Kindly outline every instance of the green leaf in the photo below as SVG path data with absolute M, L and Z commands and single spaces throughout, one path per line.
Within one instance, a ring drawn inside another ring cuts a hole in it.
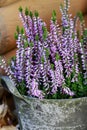
M 24 44 L 24 48 L 27 48 L 29 44 L 28 44 L 27 40 Z
M 41 61 L 44 65 L 45 59 L 44 61 L 44 57 L 41 57 Z
M 80 39 L 80 42 L 83 43 L 83 39 Z
M 33 14 L 30 10 L 29 15 L 32 19 L 33 15 Z
M 18 39 L 18 34 L 16 33 L 15 32 L 14 37 L 17 41 Z
M 69 99 L 72 99 L 74 97 L 70 96 Z
M 30 42 L 29 45 L 31 48 L 35 45 L 34 44 L 33 42 Z
M 69 88 L 71 85 L 71 77 L 67 77 L 69 78 L 66 78 L 66 83 Z
M 20 84 L 19 82 L 19 86 L 18 84 L 17 88 L 20 93 L 20 94 L 25 95 L 26 95 L 27 91 L 26 86 L 23 80 Z
M 39 14 L 36 10 L 34 13 L 34 14 L 36 18 L 40 15 Z
M 51 69 L 54 70 L 54 64 L 51 64 Z
M 86 28 L 83 33 L 84 37 L 87 37 L 87 28 Z
M 77 59 L 78 58 L 76 53 L 75 55 L 74 53 L 74 59 Z
M 16 28 L 17 33 L 21 32 L 20 31 L 18 24 Z
M 47 34 L 43 34 L 43 40 L 46 40 L 47 36 Z
M 19 8 L 19 12 L 22 12 L 23 10 L 21 6 Z
M 53 10 L 52 15 L 52 20 L 55 24 L 56 18 L 56 12 L 57 11 Z
M 74 32 L 72 35 L 72 38 L 74 41 L 75 37 Z
M 43 34 L 43 40 L 47 40 L 46 39 L 48 35 L 48 32 L 46 27 L 44 26 L 42 26 Z
M 59 53 L 56 53 L 56 60 L 57 62 L 60 58 L 61 57 L 57 54 Z
M 14 56 L 11 58 L 14 62 L 16 60 L 16 56 Z
M 24 34 L 24 28 L 21 28 L 21 34 Z
M 39 36 L 37 34 L 35 37 L 36 42 L 37 41 L 39 40 Z
M 77 15 L 82 23 L 83 19 L 83 15 L 81 11 L 77 13 Z
M 48 48 L 45 48 L 46 54 L 47 59 L 48 58 L 50 54 L 50 52 Z
M 56 93 L 52 95 L 53 100 L 54 99 L 57 99 L 57 93 Z
M 10 65 L 11 63 L 11 59 L 8 59 L 7 64 Z
M 25 11 L 25 15 L 28 16 L 29 15 L 29 11 L 27 7 L 26 7 Z
M 83 83 L 82 81 L 82 77 L 80 73 L 78 75 L 78 83 L 81 87 Z
M 54 15 L 52 16 L 56 16 L 56 11 L 54 9 L 52 14 Z
M 75 92 L 77 92 L 77 85 L 75 81 L 73 84 L 72 82 L 72 90 Z

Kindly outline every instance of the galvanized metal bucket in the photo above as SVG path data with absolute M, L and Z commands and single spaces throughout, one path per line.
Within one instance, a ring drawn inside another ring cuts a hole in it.
M 18 115 L 19 122 L 21 130 L 87 130 L 87 97 L 80 98 L 74 99 L 59 99 L 61 100 L 55 99 L 49 99 L 51 100 L 44 99 L 40 100 L 35 98 L 31 98 L 24 96 L 20 95 L 16 88 L 15 88 L 13 83 L 7 77 L 3 77 L 1 78 L 2 80 L 0 81 L 4 81 L 10 91 L 14 96 L 14 100 L 16 105 L 16 108 Z

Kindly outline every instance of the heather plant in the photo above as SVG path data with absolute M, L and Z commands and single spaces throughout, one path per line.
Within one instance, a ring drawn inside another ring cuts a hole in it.
M 33 13 L 26 8 L 24 13 L 22 8 L 20 6 L 19 11 L 19 15 L 21 20 L 23 24 L 23 28 L 20 29 L 17 25 L 15 36 L 17 47 L 16 56 L 12 58 L 9 65 L 7 65 L 5 60 L 3 59 L 2 59 L 0 64 L 3 69 L 4 67 L 4 69 L 9 77 L 14 83 L 18 90 L 21 94 L 26 95 L 33 97 L 40 98 L 56 99 L 65 98 L 71 98 L 87 96 L 87 29 L 85 28 L 82 13 L 80 12 L 73 18 L 72 19 L 72 15 L 68 13 L 69 6 L 69 2 L 68 0 L 64 0 L 64 5 L 60 5 L 60 10 L 62 15 L 61 20 L 62 21 L 61 26 L 58 23 L 56 16 L 56 12 L 54 10 L 50 21 L 50 30 L 48 31 L 46 24 L 39 16 L 38 12 L 36 11 Z M 80 22 L 80 34 L 76 27 L 78 19 Z

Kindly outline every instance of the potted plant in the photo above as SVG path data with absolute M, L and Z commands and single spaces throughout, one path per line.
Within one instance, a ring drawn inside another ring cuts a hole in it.
M 87 41 L 86 43 L 87 37 L 87 30 L 84 26 L 84 22 L 83 17 L 81 12 L 78 13 L 76 17 L 72 18 L 68 12 L 69 4 L 68 0 L 64 0 L 65 4 L 60 6 L 60 8 L 62 15 L 62 21 L 61 26 L 58 25 L 56 17 L 56 13 L 57 12 L 53 11 L 51 20 L 50 21 L 50 31 L 47 30 L 46 24 L 39 16 L 38 12 L 36 11 L 33 13 L 26 8 L 24 14 L 21 6 L 19 9 L 20 15 L 24 28 L 20 29 L 17 26 L 17 32 L 15 35 L 17 46 L 16 56 L 12 58 L 8 66 L 3 58 L 1 60 L 0 66 L 7 72 L 8 77 L 1 76 L 1 83 L 5 85 L 14 96 L 15 103 L 18 111 L 18 115 L 21 129 L 24 130 L 83 130 L 87 130 L 87 116 L 86 118 L 87 110 L 87 97 L 86 99 L 87 93 Z M 80 21 L 80 34 L 76 29 L 77 19 L 81 20 Z

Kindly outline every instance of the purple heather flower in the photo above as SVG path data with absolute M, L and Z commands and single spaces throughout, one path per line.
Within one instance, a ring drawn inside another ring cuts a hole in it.
M 68 94 L 66 95 L 74 96 L 75 95 L 74 92 L 73 92 L 67 87 L 66 87 L 62 88 L 63 95 L 64 94 Z
M 16 77 L 16 81 L 17 79 L 19 83 L 20 82 L 23 80 L 24 80 L 24 68 L 23 70 L 24 66 L 24 40 L 22 35 L 20 33 L 18 36 L 18 40 L 16 41 L 18 49 L 16 52 L 16 62 L 15 66 L 14 70 L 15 68 L 14 75 L 15 79 Z
M 29 96 L 36 97 L 41 99 L 46 97 L 50 95 L 56 94 L 60 89 L 60 93 L 69 95 L 70 96 L 74 96 L 75 94 L 73 91 L 72 82 L 76 83 L 79 82 L 79 75 L 83 73 L 85 82 L 86 84 L 87 74 L 87 46 L 86 48 L 87 42 L 86 43 L 87 37 L 83 37 L 83 39 L 82 44 L 77 36 L 77 32 L 75 27 L 75 23 L 71 15 L 68 14 L 69 5 L 69 1 L 64 0 L 64 6 L 65 7 L 61 6 L 62 20 L 62 26 L 59 26 L 57 22 L 55 10 L 53 13 L 52 17 L 50 21 L 50 32 L 47 31 L 46 23 L 39 17 L 37 12 L 33 15 L 26 10 L 25 14 L 21 11 L 19 15 L 23 24 L 24 28 L 25 31 L 21 30 L 22 31 L 18 30 L 17 33 L 18 33 L 16 42 L 18 50 L 16 52 L 16 56 L 15 60 L 12 60 L 11 63 L 10 67 L 7 67 L 6 62 L 2 59 L 3 64 L 1 64 L 1 67 L 4 68 L 9 77 L 14 81 L 15 85 L 24 81 L 24 85 L 25 85 L 27 89 L 27 93 Z M 68 81 L 70 79 L 71 83 L 69 85 Z M 79 59 L 81 62 L 81 67 L 80 64 Z M 81 33 L 83 33 L 82 30 Z M 79 57 L 80 54 L 80 59 Z
M 49 84 L 50 83 L 51 83 L 50 88 L 51 88 L 51 92 L 48 92 L 54 94 L 58 91 L 57 90 L 58 86 L 57 86 L 55 77 L 54 70 L 49 67 L 51 66 L 48 66 L 48 74 L 50 78 Z
M 42 19 L 38 17 L 37 19 L 38 29 L 39 37 L 41 42 L 43 42 L 43 27 L 46 27 L 46 23 L 42 21 Z
M 31 77 L 30 79 L 31 67 L 30 54 L 30 50 L 31 52 L 30 47 L 27 47 L 25 50 L 25 60 L 26 58 L 25 63 L 25 71 L 24 75 L 25 73 L 26 86 L 28 89 L 30 87 Z
M 14 77 L 13 73 L 14 74 L 12 71 L 10 66 L 7 66 L 5 59 L 1 59 L 0 63 L 0 67 L 5 70 L 5 71 L 9 77 L 13 82 L 16 87 L 17 84 L 15 80 Z
M 55 61 L 55 78 L 57 87 L 62 87 L 63 84 L 65 80 L 63 74 L 63 67 L 61 61 L 62 60 L 57 60 L 59 61 Z
M 31 86 L 29 93 L 30 94 L 33 96 L 37 97 L 41 99 L 44 97 L 43 92 L 42 91 L 38 89 L 38 81 L 37 83 L 35 79 L 32 79 Z

